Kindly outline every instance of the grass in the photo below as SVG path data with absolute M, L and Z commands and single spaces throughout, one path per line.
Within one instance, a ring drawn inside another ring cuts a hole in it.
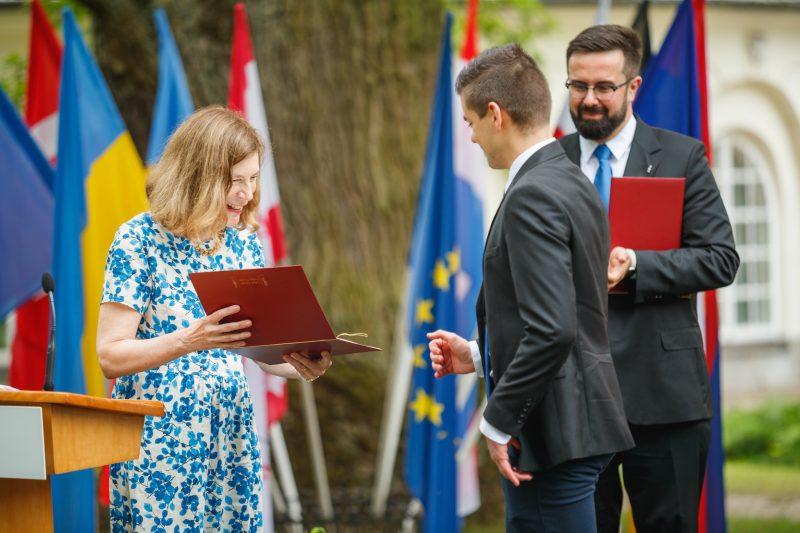
M 729 517 L 728 522 L 728 533 L 762 533 L 766 532 L 773 533 L 795 533 L 800 530 L 800 523 L 784 519 L 753 518 L 745 517 Z
M 787 466 L 735 461 L 727 461 L 725 470 L 726 491 L 730 493 L 751 494 L 756 494 L 767 496 L 800 498 L 800 468 Z

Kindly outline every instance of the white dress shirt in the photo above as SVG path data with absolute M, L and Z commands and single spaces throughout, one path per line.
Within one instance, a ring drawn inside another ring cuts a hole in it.
M 627 164 L 636 127 L 636 118 L 632 115 L 619 133 L 606 143 L 611 153 L 611 160 L 612 176 L 623 176 Z M 598 142 L 579 136 L 580 152 L 580 167 L 585 176 L 593 183 L 600 163 L 594 155 Z M 635 250 L 627 249 L 631 262 L 630 268 L 636 270 L 636 259 Z

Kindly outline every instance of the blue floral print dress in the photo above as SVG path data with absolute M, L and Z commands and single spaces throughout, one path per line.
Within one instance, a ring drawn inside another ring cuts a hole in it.
M 261 499 L 262 493 L 261 467 L 250 396 L 239 355 L 219 349 L 188 353 L 157 368 L 118 378 L 113 393 L 114 398 L 159 400 L 165 403 L 165 417 L 146 417 L 139 459 L 110 465 L 111 531 L 130 531 L 260 531 L 262 527 Z M 188 239 L 174 235 L 154 220 L 149 213 L 142 213 L 122 225 L 117 232 L 107 258 L 102 302 L 118 302 L 134 309 L 142 315 L 136 338 L 152 338 L 185 328 L 205 314 L 188 276 L 193 272 L 264 267 L 263 251 L 255 233 L 226 228 L 223 246 L 212 256 L 199 255 Z

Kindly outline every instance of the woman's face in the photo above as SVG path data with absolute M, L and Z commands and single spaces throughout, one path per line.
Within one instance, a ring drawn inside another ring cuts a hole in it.
M 253 152 L 241 161 L 234 165 L 231 170 L 232 186 L 226 198 L 227 226 L 237 226 L 239 222 L 243 210 L 246 204 L 251 201 L 256 191 L 259 178 L 260 166 L 260 160 L 257 152 Z

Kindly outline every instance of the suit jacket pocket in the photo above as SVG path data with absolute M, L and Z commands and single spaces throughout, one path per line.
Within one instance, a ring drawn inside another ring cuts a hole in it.
M 689 350 L 698 348 L 702 348 L 702 336 L 698 327 L 690 327 L 675 330 L 663 331 L 660 334 L 661 342 L 662 346 L 665 351 L 670 351 Z

